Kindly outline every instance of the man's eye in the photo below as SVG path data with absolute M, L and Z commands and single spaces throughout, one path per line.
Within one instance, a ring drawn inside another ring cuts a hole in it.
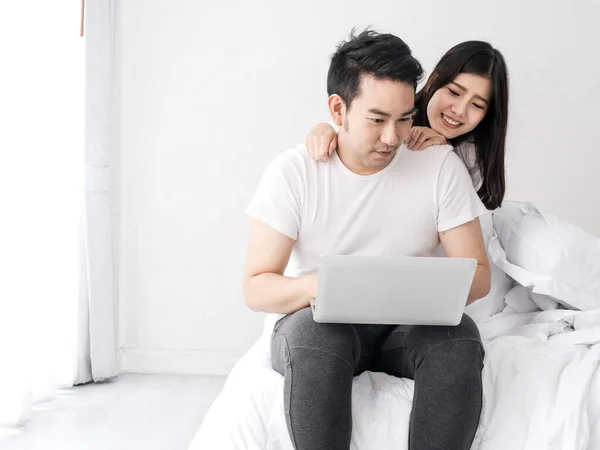
M 369 119 L 375 123 L 378 123 L 379 124 L 384 122 L 384 120 L 382 119 L 375 118 L 371 118 Z
M 454 96 L 459 96 L 459 93 L 455 91 L 450 88 L 448 88 L 449 92 Z
M 401 122 L 408 122 L 413 120 L 415 118 L 411 117 L 407 117 L 399 119 Z

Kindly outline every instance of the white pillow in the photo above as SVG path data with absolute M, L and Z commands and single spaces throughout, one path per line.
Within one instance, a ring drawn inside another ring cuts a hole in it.
M 502 311 L 505 306 L 505 302 L 504 297 L 513 287 L 515 283 L 509 276 L 496 266 L 490 256 L 488 248 L 490 240 L 494 237 L 493 216 L 494 212 L 490 212 L 480 217 L 481 226 L 483 233 L 487 256 L 490 263 L 491 281 L 491 287 L 488 295 L 470 304 L 465 308 L 465 312 L 477 323 L 481 322 Z
M 533 293 L 530 288 L 526 288 L 520 284 L 516 284 L 515 287 L 508 292 L 505 297 L 506 308 L 502 311 L 506 312 L 508 311 L 512 312 L 525 313 L 543 310 L 552 310 L 557 309 L 559 303 L 547 296 Z
M 513 313 L 527 313 L 540 310 L 536 303 L 534 303 L 528 294 L 527 288 L 517 284 L 506 294 L 505 299 L 506 306 L 505 311 L 509 311 Z
M 481 322 L 500 312 L 504 309 L 505 305 L 504 296 L 511 290 L 515 283 L 512 279 L 494 264 L 487 249 L 488 245 L 494 234 L 493 219 L 493 211 L 479 217 L 483 234 L 484 242 L 490 263 L 491 275 L 491 289 L 487 296 L 480 299 L 470 304 L 465 308 L 465 312 L 477 323 Z M 440 246 L 436 252 L 436 256 L 446 256 Z
M 533 293 L 550 296 L 567 307 L 584 310 L 594 309 L 600 307 L 600 239 L 586 233 L 579 228 L 552 215 L 543 213 L 531 203 L 506 202 L 503 206 L 494 213 L 494 226 L 499 244 L 490 241 L 490 253 L 496 265 L 522 285 L 532 288 Z

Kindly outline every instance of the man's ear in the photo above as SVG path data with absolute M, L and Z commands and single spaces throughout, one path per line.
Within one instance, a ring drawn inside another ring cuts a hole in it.
M 337 94 L 332 94 L 328 99 L 328 106 L 330 113 L 331 118 L 334 124 L 339 127 L 343 125 L 343 119 L 346 112 L 346 107 L 344 102 L 342 98 Z

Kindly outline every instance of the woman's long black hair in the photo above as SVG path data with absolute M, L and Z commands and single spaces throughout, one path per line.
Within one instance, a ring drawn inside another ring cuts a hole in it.
M 478 41 L 467 41 L 454 46 L 441 58 L 424 86 L 417 95 L 416 101 L 418 108 L 415 125 L 422 126 L 430 126 L 427 114 L 427 105 L 436 91 L 449 83 L 460 73 L 476 74 L 491 79 L 491 100 L 484 118 L 473 131 L 451 140 L 451 144 L 455 147 L 466 141 L 475 144 L 478 165 L 481 172 L 483 183 L 477 193 L 488 209 L 495 209 L 501 206 L 506 191 L 505 174 L 505 145 L 508 111 L 508 73 L 503 55 L 486 42 Z

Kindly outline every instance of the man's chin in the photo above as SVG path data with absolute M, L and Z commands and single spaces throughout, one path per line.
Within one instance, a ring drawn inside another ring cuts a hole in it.
M 372 159 L 367 166 L 368 167 L 373 170 L 381 170 L 388 166 L 390 163 L 392 158 L 381 160 L 379 157 L 378 160 L 376 160 Z
M 382 152 L 374 151 L 371 155 L 371 160 L 375 164 L 380 165 L 382 164 L 387 165 L 392 159 L 396 153 L 395 149 L 394 151 L 386 152 Z

